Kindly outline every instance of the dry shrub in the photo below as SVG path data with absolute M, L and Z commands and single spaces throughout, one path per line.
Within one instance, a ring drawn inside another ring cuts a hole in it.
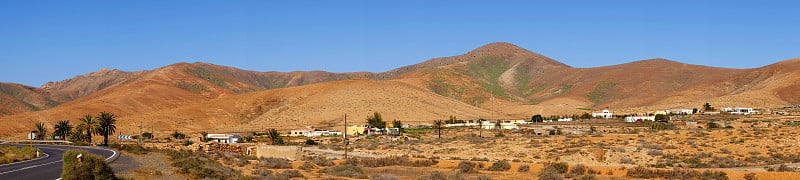
M 378 174 L 370 177 L 370 180 L 399 180 L 399 178 L 393 175 L 389 174 Z
M 260 158 L 261 164 L 263 166 L 272 169 L 285 169 L 292 168 L 289 160 L 284 158 L 280 158 L 269 157 L 265 158 Z
M 395 166 L 400 166 L 423 167 L 428 167 L 437 164 L 439 161 L 432 159 L 412 160 L 408 157 L 403 156 L 401 157 L 396 157 L 374 158 L 365 158 L 359 160 L 358 164 L 367 167 L 374 167 Z
M 340 165 L 328 167 L 321 169 L 320 172 L 331 175 L 343 177 L 347 177 L 359 179 L 364 179 L 368 178 L 360 167 L 348 164 L 344 165 Z
M 538 176 L 540 180 L 560 180 L 564 179 L 561 174 L 556 169 L 550 168 L 546 168 Z
M 575 166 L 571 169 L 570 169 L 568 174 L 566 175 L 569 177 L 576 177 L 585 174 L 587 170 L 587 168 L 585 165 L 581 164 Z
M 506 171 L 510 169 L 511 167 L 508 161 L 504 160 L 500 161 L 499 161 L 492 164 L 487 170 L 492 171 Z
M 524 165 L 519 166 L 518 171 L 519 172 L 528 172 L 530 170 L 530 166 L 526 164 Z
M 461 180 L 465 179 L 460 173 L 456 172 L 450 174 L 442 173 L 444 172 L 433 171 L 430 175 L 426 176 L 419 177 L 418 179 L 421 180 Z
M 560 174 L 562 174 L 566 173 L 568 169 L 568 165 L 567 164 L 562 162 L 563 163 L 546 163 L 544 169 L 545 170 L 551 169 Z
M 461 161 L 458 165 L 458 172 L 465 173 L 473 173 L 477 172 L 475 169 L 476 164 L 468 161 Z

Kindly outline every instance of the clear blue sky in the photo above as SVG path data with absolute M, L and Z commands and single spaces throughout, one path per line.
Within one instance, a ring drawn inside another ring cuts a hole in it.
M 127 71 L 147 70 L 179 62 L 204 62 L 258 71 L 325 70 L 335 72 L 369 71 L 380 72 L 438 57 L 458 55 L 490 42 L 509 42 L 575 67 L 592 67 L 612 65 L 653 58 L 665 58 L 685 63 L 734 68 L 753 68 L 800 56 L 800 4 L 790 1 L 747 2 L 690 0 L 684 1 L 399 1 L 392 2 L 372 1 L 111 1 L 21 1 L 0 1 L 0 82 L 15 82 L 37 87 L 49 81 L 58 81 L 104 68 L 119 69 Z

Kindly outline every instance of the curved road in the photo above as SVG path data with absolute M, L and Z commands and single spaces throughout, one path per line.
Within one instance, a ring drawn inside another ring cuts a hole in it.
M 39 180 L 56 179 L 60 178 L 63 162 L 62 158 L 65 151 L 69 149 L 80 149 L 85 150 L 90 153 L 99 155 L 106 158 L 107 163 L 116 159 L 120 155 L 117 151 L 105 148 L 98 147 L 76 146 L 52 145 L 39 145 L 36 144 L 32 145 L 44 152 L 40 158 L 32 160 L 0 165 L 0 179 L 35 179 Z M 23 144 L 0 144 L 0 146 L 30 146 Z

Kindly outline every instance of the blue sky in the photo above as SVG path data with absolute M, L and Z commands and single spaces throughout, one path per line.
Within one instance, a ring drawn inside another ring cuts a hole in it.
M 119 69 L 127 71 L 148 70 L 180 62 L 205 62 L 257 71 L 322 70 L 336 72 L 370 71 L 380 72 L 438 57 L 458 55 L 490 42 L 509 42 L 575 67 L 594 67 L 612 65 L 653 58 L 665 58 L 685 63 L 734 68 L 755 68 L 800 56 L 800 3 L 789 1 L 749 2 L 727 1 L 568 1 L 282 1 L 177 1 L 0 1 L 0 82 L 14 82 L 37 87 L 49 81 L 58 81 L 104 68 Z

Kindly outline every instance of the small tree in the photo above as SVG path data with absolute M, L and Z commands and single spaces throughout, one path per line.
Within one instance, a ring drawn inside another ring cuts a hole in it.
M 703 106 L 704 111 L 715 111 L 715 107 L 714 109 L 709 103 L 705 103 Z
M 153 134 L 150 132 L 145 132 L 141 134 L 142 138 L 148 139 L 152 139 L 153 138 Z
M 666 121 L 668 116 L 663 114 L 656 114 L 655 117 L 655 121 Z
M 542 115 L 538 114 L 533 116 L 532 115 L 531 121 L 534 122 L 543 122 L 543 119 Z
M 392 125 L 394 128 L 402 128 L 402 122 L 398 120 L 393 120 Z
M 580 119 L 590 119 L 592 118 L 591 114 L 590 114 L 587 112 L 583 113 L 580 117 Z
M 441 140 L 441 132 L 444 127 L 444 122 L 441 120 L 436 120 L 434 124 L 434 126 L 437 130 L 439 140 L 440 138 Z
M 202 133 L 201 131 L 201 135 L 200 140 L 203 142 L 207 142 L 207 138 L 208 132 L 203 131 Z
M 374 112 L 372 116 L 368 116 L 366 120 L 367 120 L 367 124 L 373 127 L 378 128 L 384 128 L 386 127 L 386 123 L 383 120 L 380 113 L 376 112 Z
M 175 131 L 170 135 L 174 138 L 177 139 L 185 139 L 186 135 L 176 130 L 177 131 Z

